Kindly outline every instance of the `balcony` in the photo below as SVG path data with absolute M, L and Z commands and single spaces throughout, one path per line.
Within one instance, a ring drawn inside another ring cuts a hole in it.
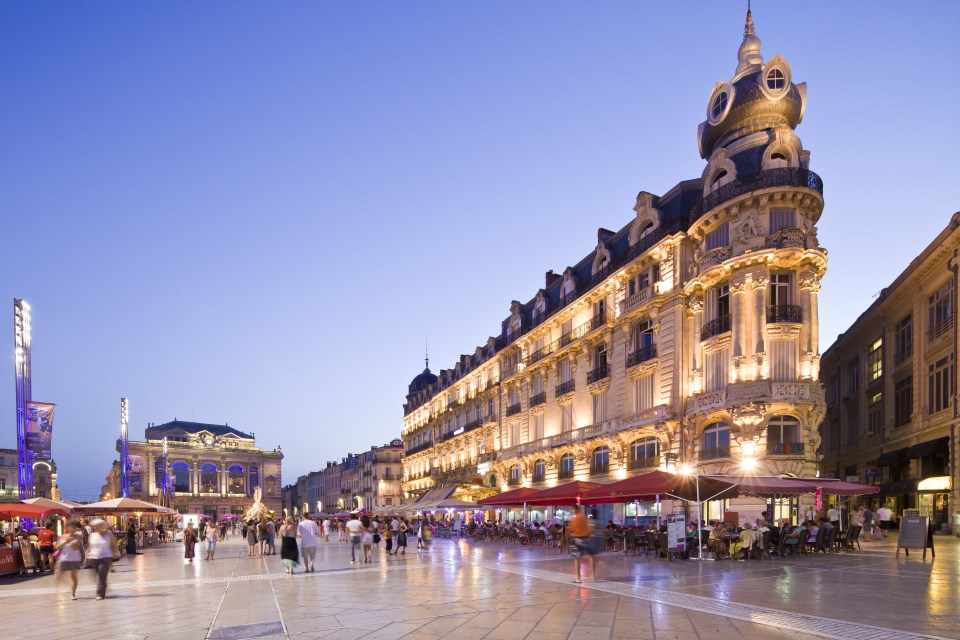
M 406 449 L 406 455 L 410 455 L 418 453 L 426 450 L 433 446 L 431 442 L 427 442 L 420 445 L 410 448 Z
M 657 344 L 650 344 L 641 347 L 627 355 L 627 367 L 629 368 L 653 359 L 657 357 Z
M 559 397 L 575 391 L 575 380 L 571 379 L 556 386 L 555 391 L 555 396 Z
M 769 305 L 767 308 L 767 324 L 790 323 L 802 323 L 802 308 L 798 305 Z
M 535 407 L 546 403 L 546 392 L 541 392 L 534 395 L 530 398 L 530 408 Z
M 773 187 L 801 187 L 813 190 L 822 195 L 823 191 L 823 184 L 821 178 L 815 173 L 807 169 L 799 168 L 779 168 L 765 170 L 755 175 L 732 181 L 722 186 L 705 196 L 691 212 L 689 219 L 691 225 L 706 213 L 723 203 L 750 192 Z
M 609 371 L 607 365 L 599 366 L 588 372 L 587 379 L 589 385 L 609 377 Z
M 509 405 L 506 410 L 506 416 L 509 417 L 520 413 L 521 409 L 521 405 L 518 401 L 517 403 Z
M 628 297 L 619 303 L 619 309 L 621 314 L 624 314 L 638 306 L 643 302 L 651 298 L 653 294 L 653 288 L 649 286 L 648 287 L 644 287 L 632 295 Z
M 767 455 L 790 456 L 803 455 L 804 451 L 804 443 L 800 442 L 796 443 L 773 443 L 767 442 Z
M 953 316 L 947 317 L 949 318 L 942 319 L 938 322 L 927 332 L 928 342 L 933 342 L 950 333 L 954 325 L 954 320 Z
M 898 367 L 912 358 L 913 352 L 913 347 L 911 343 L 910 345 L 906 345 L 895 353 L 893 357 L 894 366 Z
M 630 459 L 628 463 L 628 469 L 631 470 L 657 468 L 661 466 L 661 458 L 657 456 L 655 457 L 646 457 L 634 459 Z
M 701 341 L 706 340 L 714 336 L 731 331 L 731 317 L 728 313 L 705 323 L 701 326 Z
M 708 461 L 717 459 L 728 458 L 730 457 L 730 446 L 718 447 L 700 450 L 699 457 L 700 461 Z
M 803 230 L 792 228 L 778 230 L 765 239 L 764 248 L 771 248 L 778 249 L 790 247 L 796 247 L 805 248 L 805 235 Z

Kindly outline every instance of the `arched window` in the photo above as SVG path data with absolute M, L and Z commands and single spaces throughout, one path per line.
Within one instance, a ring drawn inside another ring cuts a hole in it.
M 253 495 L 255 488 L 259 487 L 259 470 L 258 465 L 249 465 L 249 484 L 247 488 L 249 495 Z
M 637 440 L 630 444 L 630 448 L 629 469 L 637 469 L 655 467 L 659 466 L 660 462 L 659 458 L 660 452 L 659 439 L 655 437 L 645 437 Z
M 803 443 L 800 437 L 800 424 L 797 418 L 787 415 L 778 415 L 769 420 L 767 428 L 767 455 L 798 455 L 803 454 Z
M 575 464 L 574 457 L 572 454 L 568 453 L 563 455 L 560 459 L 559 470 L 559 479 L 569 479 L 573 477 Z
M 174 491 L 177 493 L 191 493 L 189 467 L 186 462 L 175 462 L 172 466 L 172 471 L 174 479 Z
M 724 91 L 717 94 L 713 103 L 712 110 L 713 118 L 716 119 L 722 115 L 726 109 L 728 101 L 728 93 Z
M 543 459 L 539 459 L 534 463 L 533 470 L 533 482 L 537 483 L 545 481 L 545 462 Z
M 492 488 L 497 486 L 497 479 L 496 475 L 492 475 L 490 477 L 489 484 Z
M 521 484 L 522 480 L 522 470 L 520 465 L 514 465 L 510 467 L 508 484 L 512 486 L 516 486 Z
M 202 493 L 214 493 L 218 492 L 218 487 L 217 468 L 214 464 L 206 463 L 201 466 L 200 483 Z
M 593 452 L 591 464 L 591 474 L 603 474 L 609 472 L 609 446 L 601 446 L 594 449 Z
M 728 458 L 730 455 L 730 439 L 729 424 L 722 422 L 716 422 L 708 425 L 703 432 L 702 445 L 700 455 L 700 460 L 710 460 L 718 458 Z
M 228 469 L 228 479 L 229 493 L 234 493 L 241 494 L 245 493 L 245 485 L 243 471 L 242 467 L 239 465 L 231 465 Z

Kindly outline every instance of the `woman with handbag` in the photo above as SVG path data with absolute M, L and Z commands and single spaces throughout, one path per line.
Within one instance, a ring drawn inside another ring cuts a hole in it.
M 94 531 L 89 535 L 86 557 L 88 563 L 97 573 L 97 593 L 96 600 L 100 601 L 106 597 L 107 583 L 107 576 L 115 559 L 119 559 L 120 553 L 115 537 L 109 530 L 105 521 L 101 519 L 96 519 L 90 523 Z
M 66 526 L 66 531 L 58 539 L 55 547 L 56 565 L 58 580 L 68 572 L 71 580 L 71 600 L 77 600 L 76 592 L 78 584 L 77 570 L 82 567 L 83 557 L 83 538 L 80 532 L 80 524 L 75 521 L 69 521 Z

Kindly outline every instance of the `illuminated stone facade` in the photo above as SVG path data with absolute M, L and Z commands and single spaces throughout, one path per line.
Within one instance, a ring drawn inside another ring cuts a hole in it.
M 166 505 L 182 513 L 205 513 L 212 516 L 241 513 L 251 506 L 254 489 L 259 486 L 262 490 L 262 500 L 266 508 L 281 513 L 281 466 L 283 455 L 280 449 L 266 450 L 257 447 L 254 436 L 225 425 L 214 425 L 174 420 L 168 423 L 148 426 L 145 432 L 145 441 L 129 441 L 130 474 L 128 484 L 130 497 L 161 504 L 163 438 L 167 437 L 168 457 L 167 475 L 170 489 Z M 119 462 L 114 462 L 102 491 L 101 499 L 119 497 L 121 489 Z
M 734 78 L 713 87 L 698 137 L 705 168 L 700 178 L 681 182 L 664 195 L 638 194 L 632 219 L 617 232 L 599 229 L 596 250 L 561 273 L 547 272 L 544 288 L 526 303 L 514 301 L 499 334 L 437 376 L 426 370 L 411 382 L 404 410 L 405 490 L 409 500 L 435 485 L 459 485 L 458 497 L 474 497 L 519 485 L 544 487 L 575 478 L 607 482 L 655 468 L 688 466 L 702 473 L 734 473 L 755 467 L 759 473 L 814 475 L 824 405 L 819 376 L 817 297 L 828 259 L 818 243 L 816 225 L 824 206 L 820 178 L 808 169 L 809 155 L 794 131 L 806 106 L 806 86 L 792 83 L 790 65 L 779 54 L 764 63 L 749 14 Z
M 0 501 L 15 501 L 19 500 L 18 457 L 18 449 L 0 449 Z M 55 462 L 51 460 L 35 460 L 33 464 L 33 477 L 34 489 L 33 496 L 57 500 L 61 498 L 57 483 L 57 470 Z
M 824 352 L 821 371 L 828 411 L 822 426 L 822 472 L 833 477 L 878 485 L 881 493 L 870 501 L 876 506 L 885 501 L 899 514 L 905 508 L 917 508 L 929 515 L 936 531 L 957 530 L 952 515 L 958 503 L 956 464 L 951 464 L 957 450 L 956 366 L 958 337 L 956 317 L 958 253 L 960 249 L 960 214 L 954 214 L 949 224 L 853 324 Z

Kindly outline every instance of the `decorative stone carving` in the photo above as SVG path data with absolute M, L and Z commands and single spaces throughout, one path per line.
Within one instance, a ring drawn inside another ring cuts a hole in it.
M 703 311 L 704 305 L 704 299 L 700 296 L 692 296 L 688 301 L 688 306 L 691 312 L 695 313 Z
M 799 283 L 801 289 L 809 289 L 813 292 L 818 292 L 820 289 L 820 278 L 816 273 L 808 271 L 801 273 Z
M 731 257 L 731 248 L 727 246 L 725 247 L 720 247 L 707 252 L 702 258 L 699 265 L 702 270 L 720 264 Z
M 772 384 L 772 390 L 771 397 L 775 400 L 810 400 L 810 385 L 805 383 L 776 382 Z
M 732 421 L 741 428 L 744 434 L 748 436 L 754 435 L 756 428 L 762 423 L 769 408 L 769 404 L 760 402 L 750 402 L 745 404 L 733 407 L 731 410 Z
M 762 232 L 755 212 L 750 212 L 742 216 L 737 225 L 737 238 L 740 242 L 744 242 L 750 239 L 760 236 Z

